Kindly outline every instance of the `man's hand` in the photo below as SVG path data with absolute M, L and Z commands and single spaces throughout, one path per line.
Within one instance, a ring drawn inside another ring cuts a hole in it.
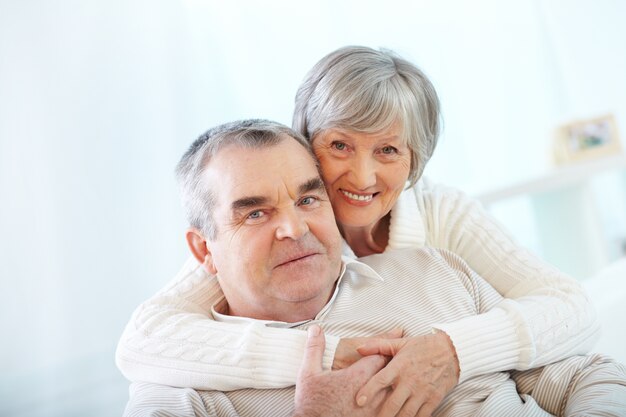
M 387 340 L 383 339 L 377 342 L 369 342 L 357 349 L 361 355 L 377 355 L 394 356 L 388 365 L 374 376 L 357 394 L 356 400 L 359 405 L 367 405 L 370 399 L 392 387 L 393 391 L 388 397 L 381 409 L 380 416 L 385 417 L 396 416 L 416 416 L 423 417 L 430 416 L 449 391 L 457 384 L 460 370 L 456 352 L 448 335 L 442 332 L 427 335 L 402 339 Z
M 323 371 L 322 364 L 325 342 L 324 334 L 319 326 L 314 325 L 309 328 L 306 350 L 296 385 L 294 417 L 322 417 L 375 416 L 386 396 L 386 390 L 379 390 L 371 395 L 372 401 L 360 408 L 355 401 L 356 392 L 379 371 L 383 368 L 386 362 L 385 357 L 374 354 L 358 361 L 346 369 L 335 371 Z
M 356 349 L 367 344 L 377 345 L 382 343 L 382 339 L 397 339 L 403 337 L 403 330 L 399 327 L 388 332 L 368 337 L 341 338 L 335 352 L 332 367 L 333 370 L 344 369 L 356 362 L 363 357 Z

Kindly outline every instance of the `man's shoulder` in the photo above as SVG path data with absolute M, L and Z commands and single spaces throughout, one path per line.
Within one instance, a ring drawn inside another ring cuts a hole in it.
M 459 256 L 445 249 L 426 247 L 420 248 L 408 248 L 388 250 L 383 253 L 367 256 L 359 259 L 377 272 L 384 278 L 401 279 L 408 275 L 433 276 L 457 276 L 460 271 L 464 275 L 468 275 L 472 272 L 469 267 Z
M 382 253 L 370 255 L 359 258 L 360 261 L 371 266 L 377 264 L 387 262 L 418 263 L 426 261 L 431 262 L 435 260 L 447 261 L 449 259 L 457 259 L 461 262 L 463 262 L 460 257 L 447 249 L 423 246 L 425 247 L 398 248 L 396 249 L 387 249 Z
M 424 248 L 400 249 L 389 250 L 383 253 L 361 258 L 360 260 L 372 268 L 383 278 L 385 291 L 391 291 L 395 294 L 428 294 L 431 302 L 439 297 L 444 297 L 450 301 L 455 300 L 473 308 L 478 297 L 479 289 L 477 276 L 459 256 L 445 249 L 426 247 Z M 441 308 L 444 312 L 450 306 L 434 304 L 436 309 Z

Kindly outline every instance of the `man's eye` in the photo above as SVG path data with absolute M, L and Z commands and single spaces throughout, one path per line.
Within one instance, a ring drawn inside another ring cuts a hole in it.
M 331 147 L 332 147 L 337 150 L 342 151 L 346 149 L 347 148 L 346 143 L 334 141 L 336 142 L 332 142 Z
M 316 202 L 316 198 L 312 197 L 306 197 L 302 199 L 300 203 L 302 205 L 310 205 Z
M 392 154 L 397 153 L 397 149 L 395 147 L 391 146 L 386 146 L 382 148 L 381 151 L 384 154 Z
M 252 219 L 253 220 L 258 219 L 262 217 L 263 217 L 264 213 L 262 211 L 258 210 L 253 212 L 248 215 L 248 219 Z

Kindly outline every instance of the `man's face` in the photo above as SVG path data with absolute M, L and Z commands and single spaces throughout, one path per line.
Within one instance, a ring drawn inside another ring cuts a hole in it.
M 265 148 L 249 149 L 234 145 L 222 149 L 210 162 L 202 179 L 215 191 L 217 202 L 213 215 L 218 230 L 215 239 L 206 242 L 209 253 L 205 265 L 210 272 L 216 273 L 229 305 L 229 314 L 263 319 L 293 322 L 313 318 L 330 298 L 341 267 L 341 239 L 325 189 L 312 158 L 302 146 L 291 138 L 286 137 L 279 144 Z

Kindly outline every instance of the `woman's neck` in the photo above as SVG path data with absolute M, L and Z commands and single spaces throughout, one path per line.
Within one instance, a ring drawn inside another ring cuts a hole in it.
M 351 227 L 342 225 L 338 225 L 342 235 L 357 257 L 361 257 L 383 252 L 388 244 L 389 236 L 389 227 L 390 213 L 374 224 L 363 227 Z

